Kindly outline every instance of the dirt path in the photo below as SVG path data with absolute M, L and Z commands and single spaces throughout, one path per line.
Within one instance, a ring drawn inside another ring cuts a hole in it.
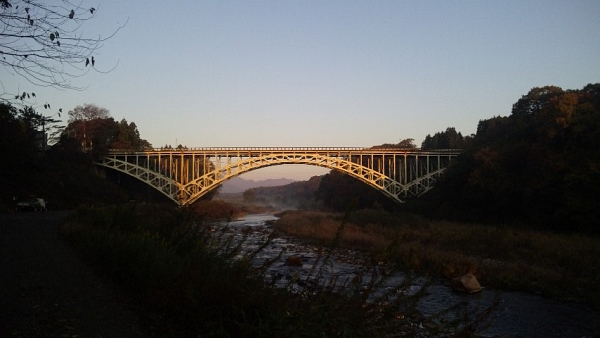
M 61 218 L 65 216 L 65 212 L 0 214 L 0 337 L 144 337 L 139 318 L 134 311 L 128 308 L 126 301 L 110 288 L 105 281 L 95 275 L 92 269 L 82 262 L 70 248 L 58 238 L 58 227 Z

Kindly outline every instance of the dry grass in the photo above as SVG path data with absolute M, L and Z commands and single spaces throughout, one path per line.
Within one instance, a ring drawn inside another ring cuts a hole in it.
M 282 217 L 276 222 L 276 228 L 292 236 L 322 244 L 331 242 L 335 237 L 342 220 L 341 216 L 337 214 L 312 211 L 294 211 L 280 214 Z M 342 246 L 364 249 L 375 249 L 388 246 L 391 242 L 388 237 L 389 231 L 383 227 L 378 225 L 370 224 L 366 226 L 359 226 L 353 223 L 348 223 L 345 226 L 342 236 Z
M 214 201 L 210 200 L 201 200 L 193 204 L 190 208 L 191 211 L 200 217 L 204 220 L 222 220 L 233 219 L 239 217 L 244 213 L 240 209 L 234 206 L 223 201 L 217 200 Z
M 466 224 L 439 221 L 428 221 L 418 217 L 403 215 L 391 215 L 384 212 L 368 211 L 358 211 L 351 215 L 343 231 L 340 245 L 387 255 L 407 269 L 443 276 L 448 278 L 469 272 L 473 273 L 487 286 L 542 293 L 551 296 L 591 301 L 596 307 L 600 306 L 600 239 L 581 235 L 571 235 L 520 229 L 509 226 L 497 226 Z M 285 212 L 276 224 L 276 228 L 290 235 L 308 240 L 323 242 L 331 241 L 341 223 L 342 215 L 319 212 Z
M 413 282 L 409 277 L 393 289 L 376 296 L 378 289 L 377 278 L 365 289 L 360 282 L 349 284 L 347 290 L 338 290 L 335 279 L 321 283 L 316 275 L 313 280 L 307 279 L 304 287 L 293 292 L 288 288 L 274 287 L 271 276 L 266 273 L 270 263 L 259 268 L 251 264 L 253 255 L 259 251 L 240 257 L 240 246 L 231 244 L 230 240 L 213 234 L 187 209 L 179 210 L 164 207 L 128 205 L 111 208 L 81 209 L 67 218 L 61 228 L 62 237 L 74 246 L 96 269 L 118 284 L 142 313 L 150 337 L 380 337 L 405 336 L 431 336 L 440 332 L 459 335 L 477 325 L 477 319 L 464 318 L 427 328 L 405 318 L 404 313 L 415 313 L 415 303 L 424 293 L 424 289 L 414 294 L 408 292 Z M 333 219 L 329 228 L 335 229 Z M 377 298 L 370 302 L 371 294 Z

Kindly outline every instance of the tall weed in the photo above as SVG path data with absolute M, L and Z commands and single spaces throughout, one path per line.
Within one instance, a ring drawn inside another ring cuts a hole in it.
M 180 337 L 198 336 L 231 337 L 305 337 L 328 336 L 345 337 L 412 336 L 426 334 L 427 330 L 407 314 L 415 312 L 414 306 L 424 291 L 410 292 L 411 278 L 392 288 L 383 289 L 389 277 L 375 264 L 363 275 L 359 275 L 349 282 L 323 278 L 323 269 L 332 259 L 332 249 L 327 249 L 312 273 L 304 281 L 305 288 L 293 292 L 285 288 L 278 288 L 266 277 L 266 272 L 275 259 L 269 260 L 260 266 L 254 266 L 253 260 L 264 245 L 251 252 L 244 252 L 241 245 L 245 239 L 236 240 L 224 231 L 215 231 L 200 221 L 193 213 L 154 206 L 122 206 L 102 209 L 81 209 L 66 220 L 62 227 L 63 236 L 96 267 L 123 287 L 145 310 L 150 335 Z M 335 230 L 333 247 L 337 246 L 349 223 L 346 216 Z M 448 328 L 436 326 L 436 332 L 457 333 L 459 326 Z

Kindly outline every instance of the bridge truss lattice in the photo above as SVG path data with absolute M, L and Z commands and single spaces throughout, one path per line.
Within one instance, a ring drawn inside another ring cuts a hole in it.
M 113 169 L 130 175 L 150 185 L 181 206 L 189 205 L 231 178 L 250 171 L 270 166 L 288 164 L 301 164 L 318 166 L 340 171 L 365 183 L 379 190 L 392 199 L 401 203 L 411 197 L 416 197 L 430 190 L 438 178 L 453 158 L 459 154 L 460 150 L 444 150 L 426 151 L 415 149 L 332 148 L 221 148 L 197 148 L 180 150 L 168 149 L 157 149 L 137 152 L 112 150 L 98 161 L 97 165 Z

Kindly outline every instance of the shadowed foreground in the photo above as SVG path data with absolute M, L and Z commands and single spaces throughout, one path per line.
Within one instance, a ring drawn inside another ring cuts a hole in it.
M 58 229 L 61 218 L 67 215 L 63 212 L 0 214 L 0 285 L 0 337 L 137 337 L 144 335 L 140 329 L 139 319 L 133 310 L 127 308 L 125 300 L 118 298 L 117 294 L 71 251 L 67 245 L 58 239 Z

